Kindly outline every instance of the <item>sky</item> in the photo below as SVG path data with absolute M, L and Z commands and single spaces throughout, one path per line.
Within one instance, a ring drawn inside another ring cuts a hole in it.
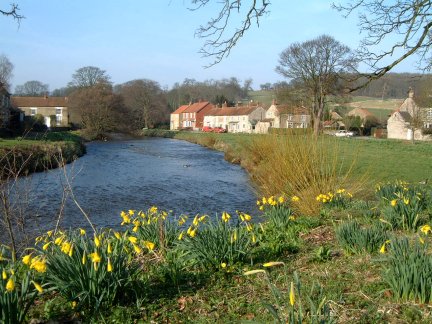
M 19 5 L 20 13 L 26 17 L 19 24 L 11 18 L 0 16 L 0 54 L 5 54 L 14 65 L 11 91 L 30 80 L 37 80 L 49 85 L 50 91 L 66 86 L 75 71 L 83 66 L 95 66 L 106 71 L 115 85 L 136 79 L 149 79 L 157 81 L 164 88 L 170 89 L 176 82 L 181 83 L 186 77 L 200 81 L 237 77 L 241 82 L 252 77 L 254 89 L 258 89 L 261 83 L 284 81 L 283 77 L 275 72 L 280 53 L 292 43 L 306 41 L 326 33 L 355 50 L 364 35 L 360 34 L 356 16 L 345 18 L 331 7 L 332 0 L 273 0 L 267 15 L 261 19 L 259 27 L 254 25 L 239 42 L 228 57 L 214 67 L 204 68 L 213 61 L 209 58 L 203 58 L 199 51 L 205 40 L 195 37 L 195 30 L 217 14 L 220 2 L 215 0 L 208 6 L 195 11 L 190 10 L 191 0 L 90 0 L 46 0 L 42 1 L 26 0 L 11 0 Z M 413 60 L 408 60 L 397 67 L 394 72 L 415 72 Z M 241 15 L 233 15 L 233 21 L 241 22 Z M 1 2 L 2 10 L 7 9 L 7 2 Z

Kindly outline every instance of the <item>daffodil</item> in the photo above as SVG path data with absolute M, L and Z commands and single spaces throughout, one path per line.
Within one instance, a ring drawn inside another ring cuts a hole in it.
M 6 284 L 6 289 L 8 292 L 12 292 L 15 288 L 15 283 L 12 277 L 10 278 L 9 279 Z
M 198 216 L 197 214 L 194 218 L 193 222 L 192 222 L 194 226 L 198 226 L 199 222 Z
M 96 247 L 99 247 L 101 244 L 100 239 L 95 233 L 94 238 L 94 243 Z
M 147 248 L 148 249 L 151 251 L 153 251 L 153 250 L 155 246 L 155 244 L 149 241 L 145 241 L 144 244 Z
M 427 235 L 428 233 L 432 231 L 431 226 L 427 224 L 425 225 L 424 225 L 420 227 L 420 231 Z
M 230 214 L 226 213 L 228 212 L 223 212 L 222 215 L 222 219 L 224 222 L 228 222 L 231 217 Z
M 7 279 L 7 274 L 5 269 L 3 269 L 2 274 L 2 279 L 5 280 Z
M 46 272 L 47 267 L 46 262 L 46 261 L 40 258 L 33 258 L 31 262 L 30 268 L 33 269 L 35 269 L 37 272 L 42 273 Z
M 74 309 L 76 308 L 77 304 L 77 302 L 76 301 L 72 301 L 71 304 L 71 308 Z
M 110 260 L 108 257 L 107 272 L 112 272 L 113 268 Z
M 196 229 L 192 229 L 188 234 L 191 238 L 194 238 L 196 235 Z
M 112 247 L 110 242 L 109 241 L 107 248 L 107 253 L 110 254 L 112 253 Z
M 61 251 L 66 254 L 68 254 L 71 248 L 72 244 L 70 242 L 66 241 L 64 241 L 61 245 Z
M 84 251 L 82 258 L 82 264 L 85 265 L 86 263 L 87 258 L 85 253 Z
M 397 199 L 395 199 L 391 200 L 391 203 L 390 203 L 392 207 L 395 207 L 397 204 Z
M 278 199 L 278 203 L 281 204 L 283 204 L 285 201 L 284 197 L 280 196 Z
M 29 265 L 31 262 L 31 254 L 27 254 L 29 255 L 25 255 L 22 259 L 22 261 L 25 265 Z
M 294 195 L 291 199 L 292 202 L 297 202 L 301 199 L 299 197 Z
M 257 270 L 252 270 L 244 272 L 244 275 L 248 276 L 249 275 L 260 273 L 264 273 L 267 271 L 260 269 L 255 269 Z
M 226 268 L 227 264 L 224 262 L 221 263 L 221 268 Z
M 271 267 L 280 265 L 284 265 L 284 262 L 280 262 L 274 261 L 276 262 L 268 262 L 263 264 L 264 267 Z
M 184 231 L 181 231 L 178 237 L 178 240 L 182 240 L 184 233 Z
M 247 214 L 243 214 L 244 220 L 247 221 L 251 221 L 252 218 L 251 215 Z
M 91 259 L 93 263 L 100 263 L 101 261 L 101 256 L 96 252 L 89 254 L 89 256 Z
M 140 254 L 142 250 L 141 249 L 138 245 L 134 244 L 133 245 L 134 251 L 138 254 Z
M 47 250 L 49 246 L 51 243 L 52 242 L 47 242 L 49 243 L 44 244 L 42 248 L 43 250 Z
M 114 232 L 114 236 L 119 240 L 121 239 L 121 234 L 118 232 Z
M 133 236 L 129 236 L 128 239 L 132 244 L 136 244 L 138 241 L 138 239 L 137 238 Z
M 43 291 L 43 289 L 41 285 L 33 281 L 32 282 L 33 284 L 36 289 L 39 293 L 42 293 Z
M 382 254 L 385 254 L 386 252 L 386 248 L 387 244 L 391 243 L 390 242 L 390 240 L 386 240 L 381 247 L 379 252 Z
M 294 306 L 295 302 L 295 296 L 294 285 L 292 281 L 290 287 L 290 291 L 289 298 L 291 307 L 292 306 Z
M 80 231 L 80 235 L 83 236 L 87 233 L 86 232 L 84 229 L 80 228 L 79 231 Z

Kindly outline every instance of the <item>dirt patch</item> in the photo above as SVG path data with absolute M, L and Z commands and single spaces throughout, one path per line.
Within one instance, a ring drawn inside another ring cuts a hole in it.
M 328 243 L 333 242 L 335 239 L 335 235 L 333 227 L 325 225 L 313 229 L 309 232 L 300 236 L 306 242 L 315 245 L 319 246 Z

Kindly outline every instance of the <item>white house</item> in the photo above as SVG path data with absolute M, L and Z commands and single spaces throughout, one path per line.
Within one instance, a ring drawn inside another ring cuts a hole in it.
M 249 133 L 253 132 L 257 123 L 265 116 L 265 109 L 258 105 L 253 105 L 251 104 L 247 106 L 229 107 L 224 106 L 220 108 L 214 108 L 204 116 L 204 126 L 215 127 L 220 127 L 225 129 L 229 132 L 236 133 L 242 132 Z

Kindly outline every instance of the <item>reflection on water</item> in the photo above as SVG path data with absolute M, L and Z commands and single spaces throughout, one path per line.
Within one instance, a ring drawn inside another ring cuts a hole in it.
M 158 138 L 148 138 L 150 139 L 107 142 L 95 142 L 87 145 L 87 154 L 72 165 L 66 167 L 70 176 L 74 193 L 79 203 L 97 227 L 117 227 L 120 220 L 119 211 L 129 209 L 144 210 L 153 205 L 165 210 L 171 210 L 177 215 L 184 213 L 192 216 L 198 213 L 213 215 L 224 210 L 231 212 L 238 210 L 249 212 L 254 210 L 255 195 L 245 171 L 238 166 L 227 163 L 223 158 L 223 153 L 214 151 L 183 141 Z M 32 217 L 37 220 L 36 228 L 45 230 L 53 227 L 61 204 L 64 178 L 62 170 L 51 170 L 47 172 L 31 175 Z M 83 216 L 69 198 L 66 203 L 61 224 L 64 228 L 88 227 Z

